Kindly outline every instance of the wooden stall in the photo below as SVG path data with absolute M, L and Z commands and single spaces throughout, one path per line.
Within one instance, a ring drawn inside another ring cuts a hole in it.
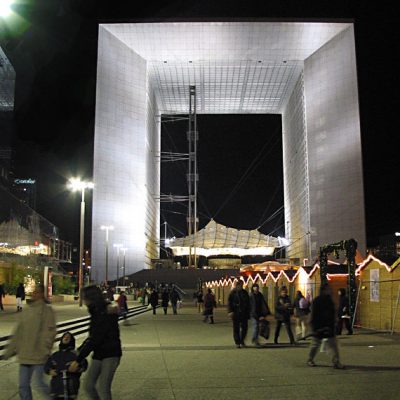
M 357 306 L 357 322 L 362 327 L 378 330 L 387 331 L 400 331 L 400 314 L 398 313 L 400 290 L 400 270 L 397 263 L 389 265 L 375 257 L 370 255 L 363 263 L 359 265 L 356 272 L 359 277 L 360 288 Z

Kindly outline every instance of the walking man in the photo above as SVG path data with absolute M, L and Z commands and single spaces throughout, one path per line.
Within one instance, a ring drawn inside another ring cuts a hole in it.
M 151 292 L 149 301 L 152 307 L 153 313 L 153 315 L 156 315 L 156 308 L 158 307 L 159 301 L 159 296 L 157 291 L 156 288 L 153 288 Z
M 6 360 L 16 354 L 19 362 L 19 394 L 21 400 L 32 400 L 31 380 L 33 375 L 36 387 L 46 399 L 50 399 L 48 386 L 43 380 L 44 370 L 44 366 L 51 352 L 56 334 L 56 325 L 54 313 L 52 308 L 45 300 L 45 289 L 43 285 L 37 285 L 32 295 L 32 303 L 24 314 L 20 320 L 14 332 L 11 340 L 6 350 L 4 357 Z
M 17 312 L 22 311 L 22 303 L 24 299 L 25 301 L 25 291 L 23 283 L 20 283 L 18 287 L 17 286 L 16 294 L 17 308 Z
M 4 311 L 3 302 L 3 298 L 5 297 L 5 293 L 4 286 L 3 284 L 0 284 L 0 308 L 3 312 Z
M 235 288 L 231 292 L 228 299 L 228 316 L 232 319 L 233 325 L 233 335 L 235 343 L 237 348 L 245 347 L 245 338 L 247 334 L 248 326 L 248 320 L 250 316 L 250 302 L 248 293 L 243 288 L 243 280 L 238 280 Z
M 275 316 L 277 323 L 275 333 L 274 343 L 277 344 L 280 331 L 282 324 L 284 324 L 286 328 L 289 339 L 291 344 L 294 345 L 295 343 L 294 337 L 291 328 L 291 321 L 292 305 L 285 286 L 282 286 L 279 297 L 278 297 L 275 309 Z
M 339 356 L 338 347 L 335 335 L 335 307 L 331 295 L 331 291 L 328 284 L 322 284 L 320 290 L 320 295 L 316 297 L 312 304 L 311 319 L 311 324 L 313 331 L 313 335 L 307 364 L 311 367 L 315 367 L 314 359 L 321 345 L 323 339 L 326 339 L 331 350 L 332 354 L 332 361 L 334 369 L 343 369 L 344 367 L 339 360 Z
M 162 302 L 161 304 L 163 308 L 164 314 L 165 316 L 167 313 L 167 312 L 169 301 L 169 296 L 168 289 L 166 288 L 164 288 L 161 297 Z
M 173 311 L 173 314 L 176 315 L 177 313 L 177 305 L 179 300 L 180 302 L 180 298 L 179 294 L 174 285 L 172 285 L 172 291 L 171 289 L 170 299 Z
M 269 307 L 268 306 L 263 295 L 259 290 L 259 286 L 256 282 L 252 287 L 252 292 L 250 296 L 250 314 L 252 322 L 253 328 L 252 342 L 256 347 L 260 347 L 260 344 L 258 340 L 259 334 L 260 321 L 266 318 L 270 313 Z

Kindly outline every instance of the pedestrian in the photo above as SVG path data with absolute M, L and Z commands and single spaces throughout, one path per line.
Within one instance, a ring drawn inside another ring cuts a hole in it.
M 151 292 L 149 301 L 152 307 L 153 311 L 153 315 L 156 315 L 156 309 L 158 306 L 159 297 L 156 288 L 153 288 L 153 289 Z
M 308 301 L 304 296 L 300 290 L 298 290 L 295 297 L 294 306 L 294 315 L 296 319 L 296 339 L 298 340 L 305 337 L 307 332 L 307 325 L 309 317 L 310 309 L 310 305 Z
M 142 297 L 141 302 L 142 300 L 142 305 L 145 306 L 146 300 L 147 292 L 146 288 L 143 288 L 142 291 Z
M 349 311 L 349 299 L 344 288 L 338 289 L 339 298 L 338 317 L 336 334 L 341 336 L 344 321 L 346 328 L 348 336 L 353 334 L 351 318 Z
M 210 288 L 208 288 L 207 291 L 206 295 L 204 297 L 204 317 L 203 322 L 207 322 L 209 318 L 210 319 L 210 323 L 214 325 L 214 321 L 213 310 L 216 306 L 216 302 L 215 297 Z
M 316 297 L 312 304 L 311 311 L 311 326 L 313 330 L 312 340 L 307 363 L 310 367 L 315 367 L 314 359 L 324 339 L 327 341 L 332 353 L 332 361 L 334 369 L 343 369 L 344 367 L 340 362 L 337 341 L 335 335 L 335 307 L 331 295 L 331 291 L 328 284 L 322 284 L 320 290 L 320 295 Z
M 128 325 L 129 324 L 127 319 L 128 307 L 127 301 L 127 297 L 124 291 L 121 291 L 117 301 L 119 309 L 119 314 L 123 316 L 124 321 L 124 325 Z
M 250 317 L 250 302 L 248 293 L 243 288 L 243 281 L 239 279 L 236 283 L 235 287 L 230 293 L 228 299 L 228 316 L 232 319 L 233 325 L 233 337 L 237 348 L 246 347 L 245 340 L 247 334 L 248 326 L 248 321 Z
M 2 284 L 0 284 L 0 308 L 3 312 L 4 311 L 3 300 L 3 299 L 5 296 L 5 292 L 4 285 Z
M 91 316 L 89 328 L 89 336 L 80 347 L 77 360 L 72 363 L 69 369 L 70 372 L 76 372 L 79 368 L 79 363 L 93 351 L 92 360 L 87 371 L 83 386 L 90 399 L 112 400 L 111 388 L 114 375 L 119 364 L 122 353 L 118 320 L 118 309 L 103 297 L 100 289 L 94 285 L 83 288 L 82 292 L 84 302 Z
M 178 302 L 181 300 L 178 292 L 174 285 L 172 285 L 172 289 L 170 295 L 170 299 L 173 311 L 173 314 L 176 315 L 177 313 Z
M 161 296 L 162 306 L 164 311 L 164 315 L 168 314 L 167 313 L 168 306 L 169 302 L 169 296 L 168 289 L 166 288 L 164 288 Z
M 80 379 L 81 373 L 87 369 L 88 362 L 84 359 L 80 362 L 80 366 L 77 372 L 72 373 L 68 371 L 70 364 L 77 359 L 77 353 L 75 349 L 75 339 L 71 332 L 65 332 L 60 339 L 59 350 L 53 353 L 48 359 L 44 367 L 44 371 L 49 375 L 52 376 L 50 384 L 50 394 L 53 399 L 68 400 L 77 398 L 80 385 Z
M 274 343 L 278 345 L 278 340 L 282 324 L 285 325 L 290 342 L 293 346 L 295 343 L 294 337 L 291 328 L 291 314 L 293 308 L 289 297 L 287 293 L 287 288 L 284 286 L 282 286 L 280 292 L 280 296 L 278 296 L 275 308 L 275 318 L 277 321 L 275 332 Z
M 17 310 L 17 312 L 23 311 L 22 310 L 22 303 L 25 299 L 25 291 L 23 283 L 19 283 L 19 284 L 16 291 Z
M 198 311 L 199 313 L 203 313 L 204 309 L 204 297 L 202 289 L 199 289 L 198 293 L 197 294 L 197 299 Z
M 52 307 L 45 300 L 45 286 L 40 284 L 36 286 L 32 294 L 32 303 L 19 321 L 4 355 L 4 359 L 8 359 L 16 354 L 19 364 L 19 395 L 22 400 L 32 400 L 31 381 L 33 377 L 34 387 L 47 399 L 49 399 L 49 386 L 43 381 L 44 373 L 44 366 L 51 352 L 56 334 L 56 327 L 55 316 Z
M 194 291 L 193 294 L 193 302 L 195 307 L 197 307 L 197 301 L 198 291 Z
M 113 302 L 114 300 L 114 288 L 110 286 L 107 289 L 107 299 L 110 301 L 108 302 Z
M 252 287 L 252 292 L 250 295 L 250 315 L 252 322 L 253 327 L 252 342 L 257 348 L 261 346 L 258 339 L 259 335 L 260 327 L 260 321 L 265 320 L 268 315 L 270 315 L 270 311 L 267 303 L 263 295 L 259 290 L 259 286 L 256 282 Z

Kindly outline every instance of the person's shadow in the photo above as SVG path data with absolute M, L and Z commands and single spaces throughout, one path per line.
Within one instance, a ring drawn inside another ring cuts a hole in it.
M 400 366 L 382 366 L 362 365 L 351 365 L 345 364 L 346 370 L 368 371 L 400 371 Z

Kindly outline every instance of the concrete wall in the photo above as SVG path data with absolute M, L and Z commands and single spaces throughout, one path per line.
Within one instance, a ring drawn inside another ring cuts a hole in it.
M 157 178 L 148 172 L 151 162 L 150 147 L 157 149 L 155 134 L 157 127 L 149 113 L 154 115 L 156 110 L 148 110 L 149 99 L 146 94 L 146 61 L 135 53 L 105 29 L 99 26 L 99 47 L 96 102 L 94 162 L 93 220 L 92 229 L 92 275 L 98 283 L 105 279 L 105 231 L 100 230 L 100 225 L 113 225 L 115 229 L 110 233 L 109 264 L 109 280 L 116 279 L 116 249 L 111 246 L 115 243 L 121 243 L 128 249 L 126 253 L 126 275 L 143 268 L 147 261 L 144 250 L 154 235 L 157 224 L 157 218 L 153 217 L 155 207 L 148 194 L 156 185 Z
M 290 239 L 291 245 L 286 249 L 288 257 L 311 258 L 310 237 L 308 233 L 310 229 L 309 194 L 308 156 L 307 141 L 307 135 L 305 123 L 305 108 L 303 75 L 301 75 L 291 95 L 282 115 L 283 173 L 284 177 L 285 232 L 286 238 Z
M 357 241 L 361 254 L 365 255 L 366 242 L 365 233 L 364 200 L 359 112 L 354 35 L 352 26 L 339 34 L 304 61 L 304 80 L 306 123 L 308 150 L 309 196 L 311 246 L 312 260 L 316 257 L 320 246 L 342 240 L 353 238 Z

